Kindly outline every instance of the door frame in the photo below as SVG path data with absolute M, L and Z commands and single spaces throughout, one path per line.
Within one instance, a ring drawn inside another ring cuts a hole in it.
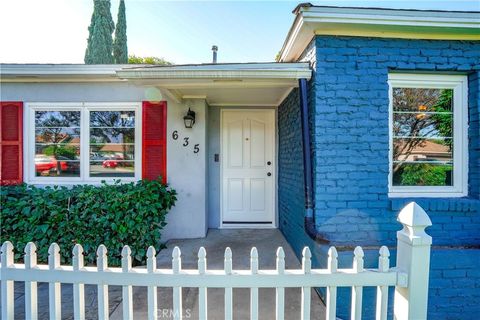
M 222 108 L 220 111 L 220 180 L 219 188 L 220 194 L 220 224 L 219 228 L 224 229 L 242 229 L 246 228 L 265 229 L 277 228 L 278 224 L 278 206 L 277 202 L 278 182 L 277 166 L 278 156 L 277 151 L 278 135 L 276 127 L 277 117 L 277 108 L 234 108 Z M 260 223 L 246 223 L 224 224 L 223 214 L 223 169 L 224 171 L 223 163 L 224 159 L 223 154 L 223 138 L 224 116 L 224 112 L 270 112 L 273 116 L 273 155 L 274 159 L 272 167 L 272 172 L 274 176 L 273 190 L 272 194 L 273 212 L 272 221 L 270 224 Z

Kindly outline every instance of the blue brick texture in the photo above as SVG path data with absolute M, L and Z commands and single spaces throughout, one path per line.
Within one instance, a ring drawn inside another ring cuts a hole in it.
M 480 236 L 480 41 L 445 41 L 316 36 L 301 59 L 311 61 L 314 75 L 310 82 L 309 95 L 312 147 L 314 162 L 316 229 L 332 240 L 332 245 L 352 247 L 356 245 L 373 246 L 387 245 L 394 248 L 396 244 L 396 231 L 402 227 L 395 221 L 399 210 L 410 201 L 417 201 L 431 217 L 433 224 L 427 231 L 433 238 L 431 285 L 443 287 L 430 289 L 429 318 L 436 319 L 464 318 L 466 312 L 478 313 L 479 278 L 472 269 L 479 266 Z M 393 71 L 410 72 L 430 72 L 468 75 L 468 158 L 468 198 L 388 198 L 389 146 L 388 117 L 388 73 Z M 279 216 L 281 229 L 298 254 L 304 245 L 313 246 L 303 232 L 303 173 L 302 168 L 300 115 L 297 90 L 293 91 L 278 108 L 279 148 Z M 447 284 L 457 280 L 478 293 L 465 296 Z M 316 250 L 318 263 L 324 265 L 326 250 Z M 458 261 L 466 264 L 461 268 L 448 269 Z

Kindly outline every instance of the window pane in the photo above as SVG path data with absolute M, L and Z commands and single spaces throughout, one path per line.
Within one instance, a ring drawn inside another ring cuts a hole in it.
M 452 112 L 453 106 L 452 99 L 453 93 L 453 89 L 414 88 L 393 88 L 393 112 Z
M 104 145 L 91 145 L 90 150 L 90 160 L 106 160 L 110 159 L 125 160 L 134 160 L 134 145 L 118 144 L 106 144 Z
M 434 163 L 423 162 L 419 163 L 411 162 L 401 162 L 403 163 L 394 164 L 393 173 L 393 186 L 452 186 L 453 175 L 452 171 L 454 167 L 450 164 Z
M 35 142 L 38 143 L 74 144 L 80 144 L 80 128 L 68 128 L 64 127 L 46 128 L 42 128 L 38 129 L 38 126 L 35 132 Z
M 43 155 L 55 158 L 53 159 L 73 160 L 80 161 L 80 146 L 78 145 L 51 144 L 36 144 L 35 147 L 36 155 Z
M 90 176 L 93 177 L 134 177 L 134 161 L 124 161 L 120 160 L 110 159 L 111 160 L 97 161 L 90 161 Z
M 452 139 L 423 139 L 417 138 L 415 139 L 393 139 L 393 157 L 394 162 L 399 161 L 412 161 L 435 162 L 452 162 L 453 154 L 452 155 L 453 144 Z
M 80 127 L 80 111 L 35 111 L 35 124 L 36 128 L 41 127 Z
M 428 114 L 410 113 L 394 113 L 393 118 L 393 130 L 394 137 L 417 137 L 440 138 L 452 138 L 453 118 L 453 114 L 433 113 Z
M 90 114 L 90 128 L 97 127 L 126 127 L 135 128 L 135 111 L 91 111 Z
M 109 177 L 113 178 L 120 177 L 134 177 L 135 157 L 134 148 L 135 138 L 135 111 L 91 111 L 90 116 L 90 177 Z
M 34 163 L 36 176 L 65 177 L 80 177 L 80 111 L 35 111 L 35 154 Z
M 135 133 L 134 128 L 95 128 L 90 130 L 90 143 L 96 144 L 119 143 L 129 143 L 133 144 L 134 142 Z
M 401 88 L 393 88 L 393 157 L 392 161 L 393 181 L 393 186 L 452 186 L 453 158 L 453 90 L 449 89 Z

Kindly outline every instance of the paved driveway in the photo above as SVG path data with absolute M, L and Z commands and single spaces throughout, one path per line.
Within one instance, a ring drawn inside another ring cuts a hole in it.
M 157 268 L 171 268 L 171 254 L 174 247 L 179 246 L 182 252 L 182 268 L 187 269 L 197 269 L 197 251 L 202 245 L 207 249 L 207 268 L 212 269 L 223 269 L 224 251 L 226 247 L 231 247 L 233 254 L 233 269 L 250 269 L 250 251 L 252 246 L 256 246 L 259 254 L 259 269 L 275 269 L 275 253 L 278 246 L 283 246 L 286 256 L 286 268 L 300 268 L 300 263 L 279 230 L 271 229 L 262 230 L 256 229 L 228 230 L 210 229 L 206 238 L 181 240 L 174 240 L 167 242 L 167 249 L 161 251 L 157 257 Z M 249 319 L 249 302 L 250 296 L 249 289 L 233 289 L 233 307 L 234 319 Z M 275 289 L 259 289 L 259 313 L 260 319 L 275 319 Z M 208 289 L 208 309 L 209 319 L 224 319 L 224 289 Z M 285 319 L 300 319 L 300 302 L 301 296 L 299 288 L 287 288 L 285 294 Z M 198 290 L 194 288 L 183 288 L 183 309 L 184 319 L 198 319 Z M 134 319 L 147 319 L 147 292 L 145 287 L 133 287 Z M 158 313 L 159 319 L 171 319 L 172 297 L 172 288 L 158 288 Z M 110 319 L 122 319 L 121 287 L 110 285 L 109 291 Z M 97 319 L 97 303 L 96 286 L 85 285 L 87 319 Z M 62 285 L 62 318 L 73 319 L 72 285 Z M 48 284 L 39 284 L 39 319 L 48 319 Z M 18 283 L 15 288 L 16 294 L 15 318 L 24 319 L 24 300 L 22 283 Z M 312 291 L 312 319 L 325 319 L 325 308 L 316 293 Z

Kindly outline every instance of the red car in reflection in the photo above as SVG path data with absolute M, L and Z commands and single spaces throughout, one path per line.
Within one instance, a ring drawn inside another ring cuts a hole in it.
M 54 171 L 57 170 L 57 166 L 59 162 L 60 164 L 60 170 L 65 172 L 68 168 L 67 162 L 63 161 L 59 161 L 53 157 L 41 155 L 36 155 L 35 158 L 35 168 L 36 172 Z
M 119 165 L 117 161 L 115 160 L 105 160 L 104 162 L 103 160 L 102 166 L 105 168 L 115 168 Z

